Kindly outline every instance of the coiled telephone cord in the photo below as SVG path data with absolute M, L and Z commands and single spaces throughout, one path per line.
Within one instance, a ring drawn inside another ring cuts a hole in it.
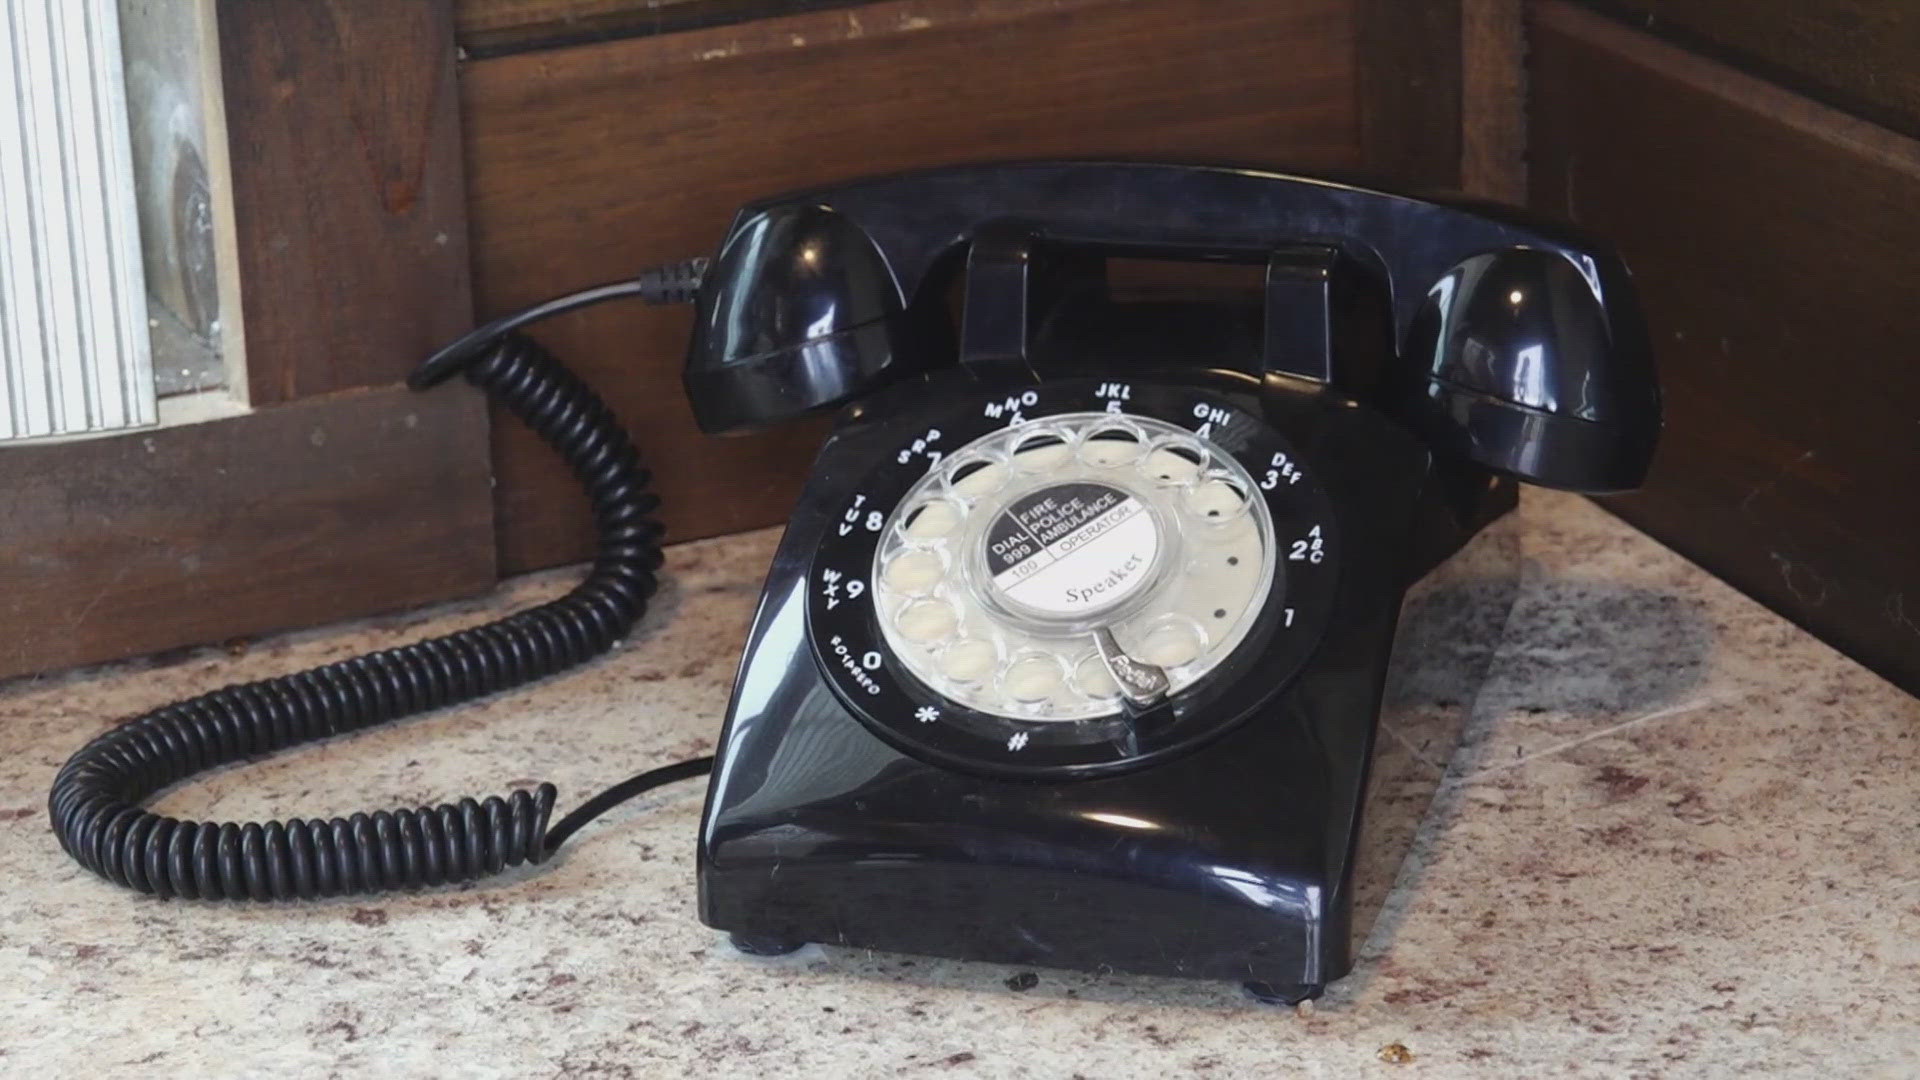
M 427 360 L 409 382 L 422 389 L 460 370 L 561 454 L 590 497 L 601 547 L 587 577 L 565 596 L 486 625 L 280 677 L 227 687 L 138 716 L 88 742 L 58 772 L 48 800 L 53 828 L 68 854 L 107 881 L 164 898 L 284 900 L 422 887 L 471 880 L 526 863 L 541 864 L 581 826 L 627 798 L 710 769 L 711 757 L 688 760 L 640 774 L 598 795 L 549 828 L 557 791 L 552 784 L 476 800 L 331 818 L 239 823 L 179 820 L 145 811 L 138 804 L 153 793 L 208 769 L 475 698 L 550 675 L 604 652 L 630 631 L 656 589 L 662 527 L 650 516 L 658 504 L 631 440 L 596 394 L 536 343 L 511 332 L 527 322 L 608 299 L 637 295 L 658 303 L 690 300 L 706 264 L 698 260 L 563 297 L 481 328 Z

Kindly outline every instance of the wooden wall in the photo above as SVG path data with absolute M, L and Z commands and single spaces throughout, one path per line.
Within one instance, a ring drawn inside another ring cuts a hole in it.
M 1911 689 L 1920 690 L 1920 505 L 1913 492 L 1920 465 L 1920 141 L 1574 4 L 1554 2 L 1535 9 L 1530 66 L 1531 197 L 1534 205 L 1611 238 L 1635 272 L 1652 322 L 1668 407 L 1663 443 L 1647 490 L 1607 505 L 1731 582 Z M 1916 67 L 1890 64 L 1894 4 L 1740 4 L 1737 20 L 1705 0 L 1641 5 L 1676 20 L 1691 18 L 1832 83 L 1875 95 L 1891 110 L 1907 108 Z M 1809 27 L 1834 27 L 1847 10 L 1861 16 L 1853 27 L 1879 42 L 1820 38 Z M 1807 64 L 1792 50 L 1817 48 L 1847 63 Z M 1874 69 L 1887 77 L 1846 79 Z
M 472 391 L 456 387 L 418 398 L 396 385 L 426 348 L 470 324 L 472 305 L 454 79 L 451 0 L 222 0 L 217 6 L 252 413 L 98 439 L 0 448 L 0 678 L 367 614 L 484 590 L 496 577 L 486 411 Z
M 34 672 L 408 607 L 482 590 L 494 580 L 484 406 L 470 393 L 415 395 L 401 387 L 383 387 L 287 404 L 223 421 L 177 426 L 115 438 L 8 448 L 0 452 L 0 581 L 0 675 Z
M 1920 10 L 1909 0 L 1603 0 L 1590 6 L 1642 31 L 1672 41 L 1706 58 L 1719 60 L 1787 89 L 1902 133 L 1920 138 Z
M 230 152 L 232 159 L 249 401 L 267 407 L 338 390 L 399 382 L 421 355 L 471 326 L 467 221 L 448 2 L 372 4 L 356 0 L 224 0 L 218 21 Z

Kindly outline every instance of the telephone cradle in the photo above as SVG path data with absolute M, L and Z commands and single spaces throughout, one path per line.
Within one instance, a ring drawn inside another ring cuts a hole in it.
M 1514 596 L 1517 544 L 1502 518 L 1522 482 L 1596 493 L 1632 489 L 1645 475 L 1661 424 L 1646 325 L 1621 260 L 1578 234 L 1501 211 L 1252 170 L 1139 163 L 1042 162 L 941 168 L 789 194 L 742 208 L 713 259 L 673 264 L 494 320 L 427 359 L 410 381 L 421 389 L 461 372 L 562 453 L 592 500 L 602 554 L 567 596 L 493 624 L 160 707 L 94 738 L 59 771 L 49 801 L 54 828 L 69 855 L 107 880 L 164 898 L 280 900 L 447 884 L 546 859 L 584 824 L 638 792 L 713 769 L 697 841 L 698 915 L 748 953 L 774 954 L 815 943 L 1029 965 L 1236 980 L 1266 1001 L 1308 1000 L 1349 970 L 1443 773 Z M 821 413 L 836 417 L 770 567 L 714 757 L 656 768 L 598 794 L 552 825 L 553 785 L 433 807 L 264 823 L 178 821 L 140 808 L 146 796 L 209 767 L 486 694 L 571 666 L 613 646 L 644 612 L 661 556 L 646 472 L 610 409 L 517 328 L 592 303 L 625 297 L 696 305 L 683 382 L 701 429 L 723 435 Z M 1142 286 L 1141 266 L 1180 273 Z

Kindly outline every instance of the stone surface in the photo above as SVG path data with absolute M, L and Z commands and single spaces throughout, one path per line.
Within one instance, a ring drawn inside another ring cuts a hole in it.
M 473 888 L 302 905 L 159 903 L 112 890 L 69 863 L 45 828 L 44 791 L 64 756 L 117 717 L 232 681 L 268 676 L 484 619 L 564 590 L 565 573 L 516 580 L 485 601 L 259 642 L 238 657 L 216 649 L 0 686 L 0 1070 L 9 1075 L 1019 1076 L 1914 1075 L 1920 1018 L 1920 704 L 1579 498 L 1528 491 L 1522 508 L 1523 586 L 1467 733 L 1358 969 L 1305 1015 L 1253 1003 L 1232 986 L 1001 967 L 811 947 L 779 960 L 742 958 L 693 918 L 692 849 L 702 785 L 689 781 L 622 807 L 581 834 L 558 861 Z M 425 802 L 539 778 L 559 783 L 563 809 L 612 779 L 710 749 L 774 534 L 765 532 L 673 548 L 658 611 L 610 659 L 485 702 L 223 772 L 167 793 L 157 806 L 182 817 L 251 818 Z

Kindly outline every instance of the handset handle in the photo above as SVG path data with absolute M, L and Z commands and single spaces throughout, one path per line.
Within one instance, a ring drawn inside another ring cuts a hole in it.
M 797 204 L 829 209 L 864 232 L 884 262 L 902 304 L 911 303 L 936 261 L 985 223 L 1026 222 L 1049 242 L 1168 257 L 1261 260 L 1276 246 L 1305 242 L 1336 243 L 1375 264 L 1390 279 L 1399 330 L 1405 332 L 1428 287 L 1462 257 L 1517 245 L 1551 252 L 1574 262 L 1600 292 L 1619 265 L 1611 255 L 1558 229 L 1517 221 L 1509 211 L 1452 205 L 1327 181 L 1251 170 L 1144 163 L 1052 162 L 964 166 L 869 179 L 784 196 L 743 208 L 734 231 L 762 213 Z

